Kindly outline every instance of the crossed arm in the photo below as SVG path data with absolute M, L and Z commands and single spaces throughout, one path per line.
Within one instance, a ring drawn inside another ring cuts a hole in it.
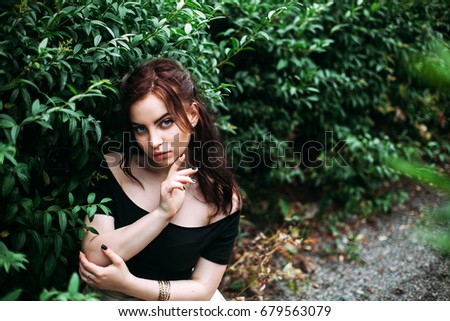
M 147 279 L 139 278 L 130 273 L 123 259 L 117 254 L 109 248 L 105 249 L 100 249 L 111 262 L 111 264 L 105 267 L 100 266 L 88 261 L 85 254 L 80 251 L 80 273 L 82 280 L 94 287 L 107 290 L 115 290 L 136 298 L 144 300 L 157 300 L 159 293 L 159 286 L 157 281 Z M 210 300 L 219 285 L 227 265 L 220 265 L 207 260 L 201 257 L 196 265 L 191 279 L 187 280 L 171 281 L 170 300 Z
M 118 291 L 133 297 L 144 300 L 157 300 L 159 293 L 158 281 L 140 278 L 133 275 L 129 270 L 125 262 L 141 251 L 146 246 L 168 225 L 169 221 L 163 213 L 157 209 L 129 225 L 118 229 L 114 229 L 114 218 L 106 215 L 97 214 L 91 223 L 87 219 L 85 223 L 97 229 L 98 235 L 87 231 L 83 240 L 79 268 L 81 279 L 91 286 L 102 289 Z M 200 257 L 196 265 L 191 280 L 171 281 L 170 300 L 209 300 L 219 285 L 227 265 L 217 264 Z M 103 244 L 107 246 L 105 250 Z

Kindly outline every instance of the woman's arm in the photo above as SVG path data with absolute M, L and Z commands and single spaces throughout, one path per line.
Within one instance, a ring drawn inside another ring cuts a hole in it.
M 80 273 L 82 280 L 90 285 L 101 289 L 118 291 L 143 300 L 153 301 L 158 300 L 159 292 L 159 285 L 157 280 L 150 280 L 136 277 L 130 273 L 123 259 L 109 248 L 107 249 L 102 248 L 103 253 L 107 256 L 112 263 L 105 267 L 99 266 L 87 260 L 86 256 L 80 252 Z M 200 258 L 196 266 L 191 280 L 170 281 L 170 300 L 180 301 L 183 300 L 210 300 L 220 283 L 227 266 L 214 263 L 203 258 Z
M 184 184 L 194 184 L 189 175 L 196 173 L 197 169 L 180 169 L 180 165 L 184 160 L 184 155 L 172 165 L 166 179 L 161 185 L 159 206 L 154 210 L 133 223 L 118 229 L 114 228 L 114 218 L 103 214 L 94 215 L 94 218 L 91 223 L 86 216 L 85 224 L 97 230 L 98 234 L 96 234 L 86 231 L 82 244 L 82 250 L 91 261 L 104 267 L 112 262 L 100 251 L 101 244 L 107 244 L 126 261 L 133 257 L 155 239 L 177 213 L 184 201 L 185 193 Z
M 92 223 L 86 217 L 85 224 L 97 230 L 98 234 L 96 234 L 86 231 L 81 246 L 82 250 L 91 261 L 102 266 L 108 266 L 111 262 L 108 257 L 103 254 L 100 250 L 101 244 L 107 243 L 126 261 L 133 257 L 156 238 L 156 237 L 168 224 L 170 220 L 161 210 L 156 209 L 133 223 L 118 229 L 114 228 L 114 218 L 110 216 L 99 214 L 94 215 Z

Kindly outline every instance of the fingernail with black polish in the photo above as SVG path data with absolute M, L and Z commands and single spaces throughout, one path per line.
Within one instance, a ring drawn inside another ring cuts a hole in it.
M 193 178 L 191 178 L 192 182 L 195 183 L 197 182 L 197 180 Z
M 198 170 L 198 167 L 193 167 L 190 169 L 194 170 Z
M 101 249 L 106 250 L 108 249 L 106 245 L 102 244 L 101 247 Z

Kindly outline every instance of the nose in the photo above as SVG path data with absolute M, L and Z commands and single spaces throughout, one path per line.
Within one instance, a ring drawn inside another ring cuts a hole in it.
M 161 136 L 156 133 L 151 133 L 150 142 L 149 140 L 149 145 L 154 149 L 155 149 L 161 145 L 163 141 L 161 137 Z

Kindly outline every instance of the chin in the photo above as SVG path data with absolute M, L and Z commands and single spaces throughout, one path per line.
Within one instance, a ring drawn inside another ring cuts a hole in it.
M 163 160 L 155 161 L 154 159 L 148 158 L 148 165 L 153 168 L 157 169 L 161 169 L 169 167 L 177 160 L 172 157 L 169 158 Z

